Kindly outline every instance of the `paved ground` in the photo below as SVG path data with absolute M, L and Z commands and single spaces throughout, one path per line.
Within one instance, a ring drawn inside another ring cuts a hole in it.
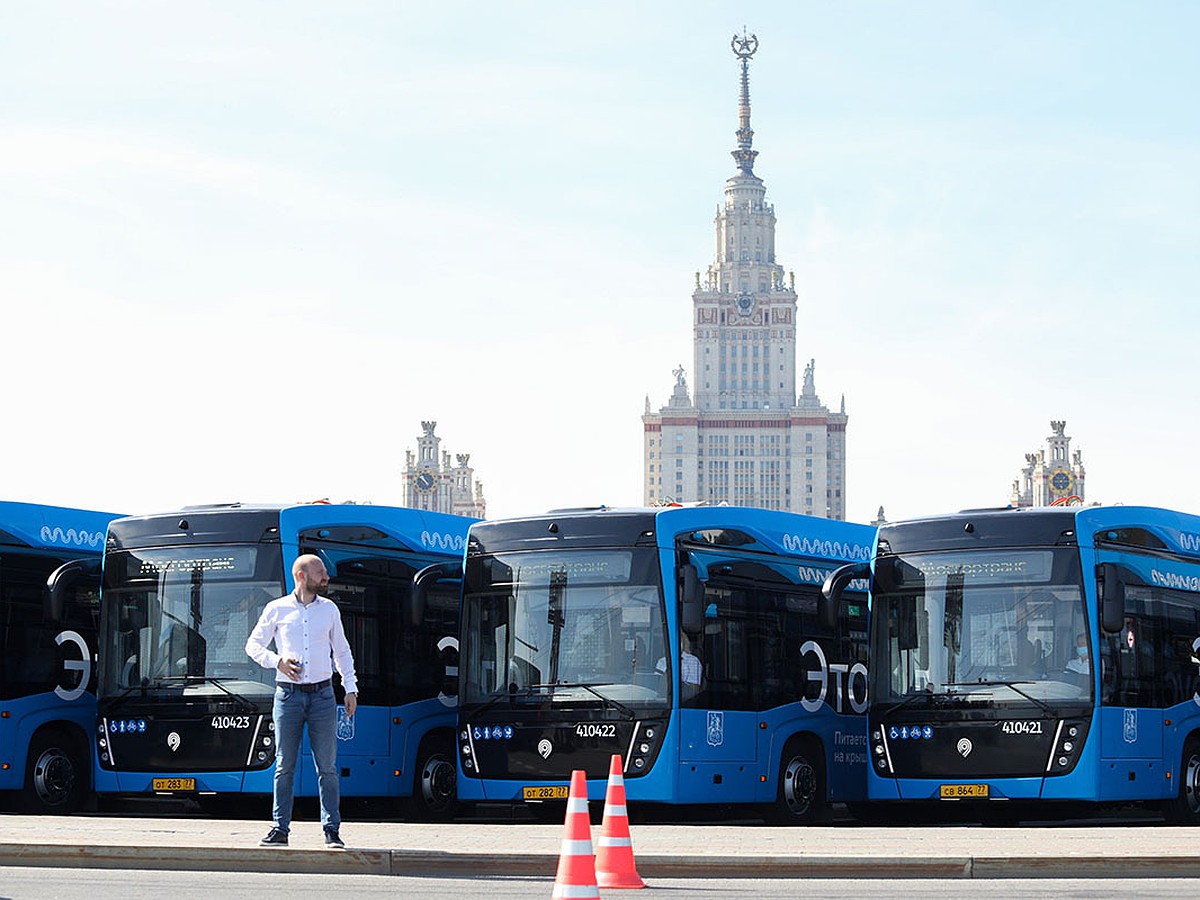
M 644 877 L 900 877 L 919 878 L 1074 877 L 1200 877 L 1199 832 L 1193 829 L 1144 824 L 989 828 L 960 826 L 774 828 L 761 826 L 650 824 L 631 827 L 638 872 Z M 562 835 L 562 826 L 507 823 L 412 824 L 389 822 L 347 822 L 341 831 L 347 850 L 325 850 L 317 822 L 295 822 L 289 848 L 260 848 L 257 843 L 269 825 L 258 821 L 160 817 L 142 818 L 88 815 L 65 817 L 0 815 L 0 865 L 431 875 L 555 875 Z M 592 826 L 593 843 L 600 827 Z

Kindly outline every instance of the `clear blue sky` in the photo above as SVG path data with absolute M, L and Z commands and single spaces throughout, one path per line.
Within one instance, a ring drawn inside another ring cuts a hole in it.
M 0 55 L 0 286 L 6 311 L 4 497 L 139 512 L 209 501 L 341 499 L 402 502 L 400 471 L 425 419 L 437 419 L 445 450 L 471 454 L 495 518 L 578 504 L 640 503 L 642 406 L 666 402 L 679 362 L 690 371 L 692 275 L 713 259 L 712 216 L 733 165 L 738 70 L 728 40 L 745 25 L 761 42 L 750 73 L 757 166 L 779 219 L 777 251 L 800 291 L 799 361 L 816 358 L 816 391 L 831 408 L 847 399 L 849 518 L 868 521 L 883 504 L 890 519 L 1005 502 L 1024 458 L 1062 417 L 1087 468 L 1087 499 L 1200 509 L 1200 479 L 1194 478 L 1200 253 L 1197 4 L 1177 2 L 946 2 L 282 3 L 3 2 Z

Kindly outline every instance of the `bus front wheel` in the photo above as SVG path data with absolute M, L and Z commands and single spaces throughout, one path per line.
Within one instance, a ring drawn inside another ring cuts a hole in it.
M 768 819 L 775 824 L 786 825 L 807 825 L 817 823 L 826 815 L 828 807 L 826 796 L 824 767 L 819 745 L 811 741 L 792 740 L 787 744 L 781 757 L 776 800 L 768 809 Z
M 69 814 L 81 808 L 86 793 L 88 774 L 87 759 L 79 750 L 76 741 L 60 731 L 49 730 L 36 733 L 31 743 L 26 765 L 25 785 L 22 796 L 22 807 L 27 812 L 45 814 Z
M 1179 785 L 1176 799 L 1168 802 L 1166 813 L 1169 820 L 1177 824 L 1186 825 L 1200 825 L 1200 739 L 1191 736 L 1185 744 L 1178 773 Z
M 428 736 L 422 743 L 417 757 L 411 805 L 414 817 L 424 821 L 450 821 L 457 811 L 456 771 L 452 743 Z

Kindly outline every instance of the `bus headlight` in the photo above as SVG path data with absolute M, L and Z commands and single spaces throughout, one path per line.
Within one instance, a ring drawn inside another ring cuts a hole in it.
M 1077 762 L 1085 742 L 1087 727 L 1086 722 L 1068 721 L 1059 724 L 1046 768 L 1047 775 L 1063 775 L 1071 771 Z
M 630 758 L 626 761 L 626 769 L 629 774 L 634 775 L 641 774 L 649 770 L 660 748 L 660 735 L 664 729 L 661 722 L 636 723 L 629 747 Z
M 881 729 L 877 728 L 871 731 L 873 764 L 874 770 L 881 776 L 889 777 L 893 776 L 887 745 L 887 740 Z

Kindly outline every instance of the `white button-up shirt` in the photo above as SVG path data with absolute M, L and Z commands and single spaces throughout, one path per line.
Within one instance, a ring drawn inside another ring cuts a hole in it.
M 262 667 L 277 669 L 280 659 L 296 659 L 302 663 L 300 682 L 295 682 L 277 670 L 276 681 L 283 684 L 318 683 L 331 678 L 334 666 L 340 675 L 346 692 L 358 692 L 352 653 L 343 628 L 340 611 L 332 600 L 319 596 L 307 605 L 302 604 L 294 592 L 268 603 L 245 644 L 246 653 Z M 268 646 L 274 640 L 276 651 L 269 650 Z

